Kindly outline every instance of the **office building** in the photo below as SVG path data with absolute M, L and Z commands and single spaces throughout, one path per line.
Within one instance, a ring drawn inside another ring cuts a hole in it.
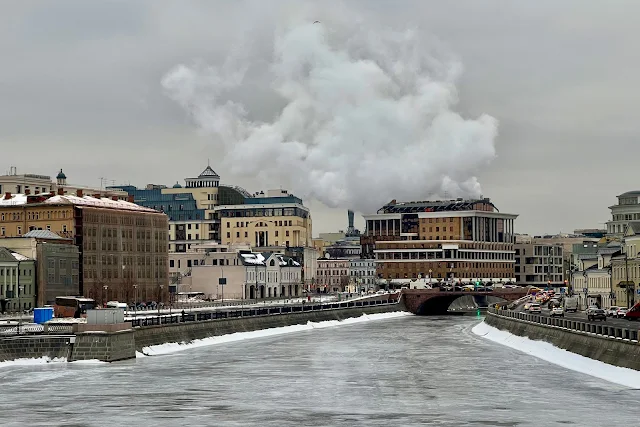
M 399 203 L 394 200 L 380 209 L 376 214 L 365 215 L 366 231 L 361 237 L 363 257 L 376 257 L 378 277 L 386 279 L 427 278 L 432 282 L 451 280 L 463 282 L 475 281 L 492 282 L 515 282 L 514 222 L 518 215 L 499 212 L 488 198 L 473 200 L 461 200 L 407 202 Z

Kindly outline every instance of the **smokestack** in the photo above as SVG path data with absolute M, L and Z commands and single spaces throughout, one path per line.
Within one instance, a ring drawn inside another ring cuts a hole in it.
M 30 189 L 25 189 L 24 192 L 25 195 L 30 195 Z
M 354 227 L 354 213 L 352 210 L 348 210 L 348 225 L 349 229 L 353 229 Z
M 11 192 L 6 192 L 5 195 L 5 200 L 11 199 L 12 195 Z
M 83 190 L 81 189 L 77 189 L 76 193 L 77 197 L 82 198 L 83 196 Z
M 63 187 L 59 187 L 57 190 L 57 194 L 62 196 L 63 194 L 64 196 L 64 191 Z

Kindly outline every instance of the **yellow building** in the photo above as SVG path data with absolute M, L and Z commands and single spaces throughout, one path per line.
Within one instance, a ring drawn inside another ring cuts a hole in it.
M 267 194 L 261 193 L 253 197 L 245 199 L 245 203 L 241 205 L 216 206 L 215 211 L 219 214 L 220 222 L 220 239 L 222 244 L 246 244 L 252 247 L 312 247 L 312 222 L 310 212 L 303 204 L 301 199 L 290 194 L 285 190 L 269 190 Z
M 73 205 L 62 205 L 58 206 L 48 205 L 39 205 L 27 206 L 27 199 L 30 195 L 20 194 L 13 194 L 6 192 L 0 201 L 0 238 L 19 237 L 30 231 L 37 230 L 46 230 L 51 231 L 63 237 L 72 237 L 72 231 L 74 226 Z M 39 197 L 42 195 L 34 195 L 33 197 Z

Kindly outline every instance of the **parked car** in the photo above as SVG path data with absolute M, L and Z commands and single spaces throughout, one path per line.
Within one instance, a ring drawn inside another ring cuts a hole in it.
M 531 304 L 529 308 L 529 313 L 541 313 L 541 306 L 540 304 L 534 303 L 535 304 Z
M 553 317 L 557 316 L 564 317 L 564 311 L 562 307 L 558 306 L 551 308 L 550 316 Z
M 613 317 L 617 316 L 617 311 L 621 308 L 617 306 L 611 306 L 610 308 L 606 310 L 606 315 L 609 317 Z
M 607 318 L 605 311 L 602 309 L 594 309 L 590 311 L 589 310 L 588 319 L 589 321 L 598 320 L 606 321 L 606 316 Z

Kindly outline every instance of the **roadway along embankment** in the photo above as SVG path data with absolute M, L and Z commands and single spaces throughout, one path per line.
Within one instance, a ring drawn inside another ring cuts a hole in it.
M 486 323 L 499 329 L 507 331 L 515 335 L 526 337 L 533 340 L 544 341 L 562 349 L 612 365 L 629 368 L 640 371 L 640 346 L 638 342 L 638 325 L 630 324 L 633 328 L 610 327 L 605 323 L 599 325 L 566 319 L 551 319 L 547 317 L 514 312 L 506 310 L 497 310 L 490 308 L 485 319 Z
M 183 342 L 188 343 L 194 340 L 241 332 L 247 332 L 264 329 L 304 324 L 310 321 L 315 322 L 334 320 L 342 320 L 361 316 L 365 314 L 405 311 L 403 304 L 396 303 L 383 305 L 330 309 L 314 311 L 296 312 L 284 314 L 233 318 L 150 326 L 135 328 L 135 349 L 141 352 L 144 347 L 175 342 L 179 343 Z

